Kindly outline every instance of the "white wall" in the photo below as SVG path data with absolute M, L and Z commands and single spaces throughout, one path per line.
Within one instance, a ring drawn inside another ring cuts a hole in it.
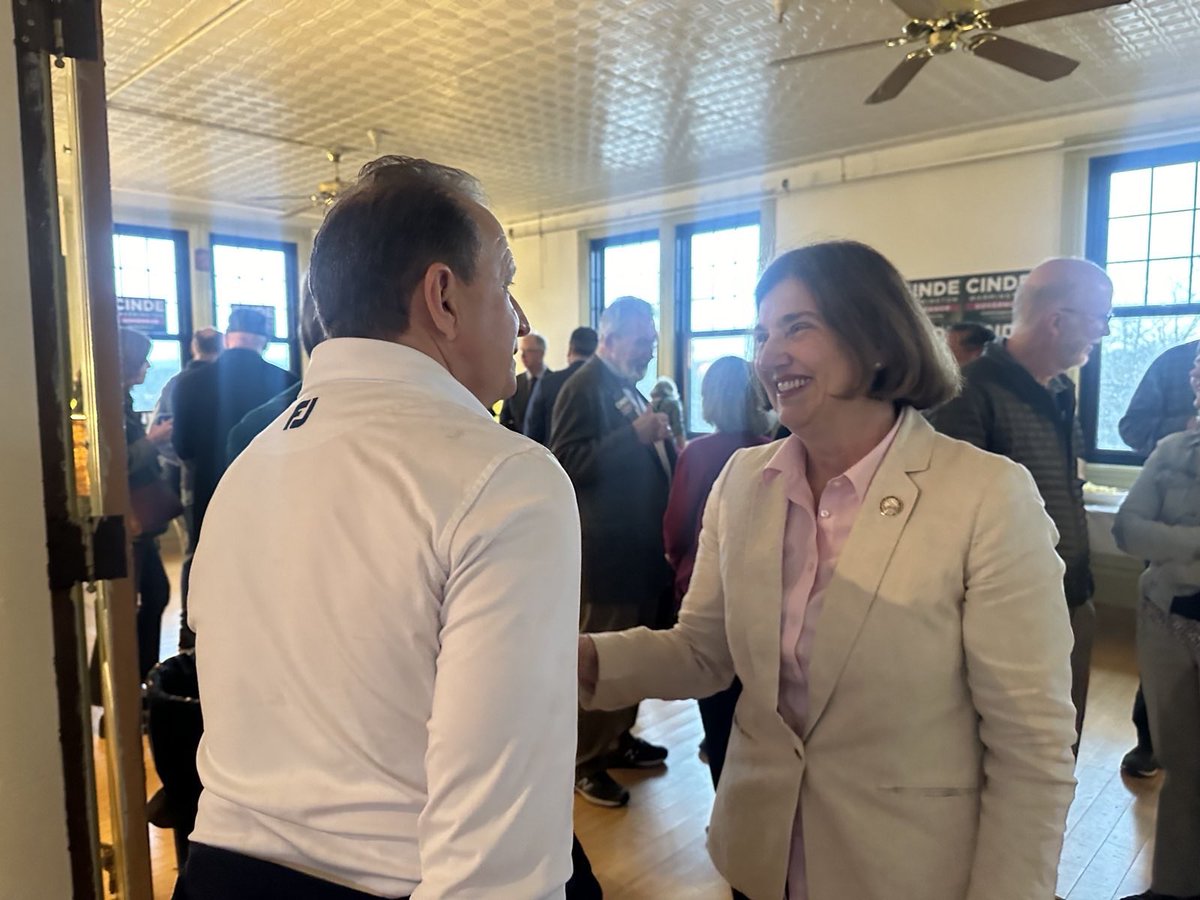
M 512 292 L 524 310 L 533 329 L 547 338 L 547 365 L 552 369 L 564 368 L 569 333 L 586 319 L 586 292 L 579 282 L 581 267 L 586 268 L 587 258 L 579 235 L 573 231 L 560 231 L 539 237 L 535 236 L 514 239 L 511 244 L 518 268 Z
M 777 252 L 824 238 L 851 238 L 868 243 L 890 258 L 909 279 L 1025 268 L 1062 250 L 1060 236 L 1062 197 L 1062 158 L 1057 152 L 1040 153 L 960 164 L 792 192 L 777 199 L 776 242 Z
M 0 652 L 0 899 L 12 900 L 69 898 L 72 890 L 68 857 L 62 751 L 60 745 L 47 567 L 28 269 L 12 18 L 0 15 L 0 178 L 8 187 L 8 201 L 0 206 L 0 271 L 6 273 L 0 293 L 5 323 L 0 335 L 0 455 L 4 474 L 0 478 Z

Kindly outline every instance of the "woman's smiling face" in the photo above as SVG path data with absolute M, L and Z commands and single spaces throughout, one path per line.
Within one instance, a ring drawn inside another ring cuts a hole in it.
M 845 410 L 846 404 L 861 399 L 860 378 L 855 361 L 828 327 L 819 311 L 814 297 L 805 284 L 794 278 L 786 278 L 768 292 L 760 304 L 755 336 L 755 367 L 758 376 L 779 415 L 781 422 L 793 433 L 802 437 L 813 429 L 828 425 Z

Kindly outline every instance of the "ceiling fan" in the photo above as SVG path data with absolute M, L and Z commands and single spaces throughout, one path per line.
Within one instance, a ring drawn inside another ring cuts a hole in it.
M 772 61 L 769 65 L 778 66 L 879 46 L 895 47 L 912 44 L 923 45 L 911 51 L 866 100 L 867 105 L 895 99 L 933 57 L 961 49 L 1043 81 L 1052 81 L 1069 75 L 1080 64 L 1077 60 L 995 33 L 999 29 L 1130 3 L 1132 0 L 1021 0 L 988 10 L 974 9 L 970 3 L 953 0 L 891 0 L 910 17 L 899 36 L 796 55 Z
M 341 148 L 325 150 L 326 159 L 333 165 L 333 179 L 318 183 L 315 192 L 303 195 L 261 196 L 246 198 L 251 202 L 258 202 L 262 203 L 288 201 L 304 201 L 299 205 L 280 214 L 282 218 L 292 217 L 315 208 L 323 209 L 332 204 L 337 197 L 349 187 L 350 183 L 340 179 Z

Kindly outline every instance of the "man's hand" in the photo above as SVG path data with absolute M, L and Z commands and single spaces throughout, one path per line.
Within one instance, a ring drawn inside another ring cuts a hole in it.
M 580 635 L 578 639 L 578 675 L 580 686 L 587 694 L 594 693 L 598 679 L 598 657 L 594 642 L 589 635 Z
M 666 440 L 671 434 L 668 417 L 664 414 L 655 412 L 648 407 L 640 416 L 631 423 L 640 442 L 647 445 L 651 445 L 658 441 Z
M 146 430 L 146 438 L 156 445 L 161 446 L 170 442 L 173 430 L 173 423 L 171 419 L 164 419 L 153 424 Z

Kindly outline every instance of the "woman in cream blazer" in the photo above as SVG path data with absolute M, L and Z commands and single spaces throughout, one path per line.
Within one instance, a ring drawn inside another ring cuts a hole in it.
M 935 433 L 916 410 L 946 400 L 957 380 L 946 350 L 893 267 L 874 250 L 852 242 L 830 242 L 786 253 L 767 269 L 757 287 L 756 369 L 798 448 L 815 511 L 828 490 L 864 459 L 878 462 L 840 539 L 785 547 L 790 518 L 798 514 L 783 477 L 763 477 L 785 442 L 738 451 L 715 484 L 706 508 L 695 570 L 677 625 L 670 631 L 639 629 L 580 638 L 581 696 L 586 707 L 619 708 L 648 697 L 672 699 L 710 696 L 739 677 L 744 685 L 709 830 L 709 851 L 720 873 L 751 900 L 1047 900 L 1053 896 L 1066 813 L 1073 794 L 1074 713 L 1069 697 L 1071 635 L 1054 532 L 1029 473 L 1014 463 Z M 814 584 L 796 651 L 808 690 L 798 713 L 781 694 L 782 629 L 797 592 L 785 597 L 784 562 L 807 563 L 831 573 Z M 819 521 L 809 509 L 807 527 L 811 535 Z

